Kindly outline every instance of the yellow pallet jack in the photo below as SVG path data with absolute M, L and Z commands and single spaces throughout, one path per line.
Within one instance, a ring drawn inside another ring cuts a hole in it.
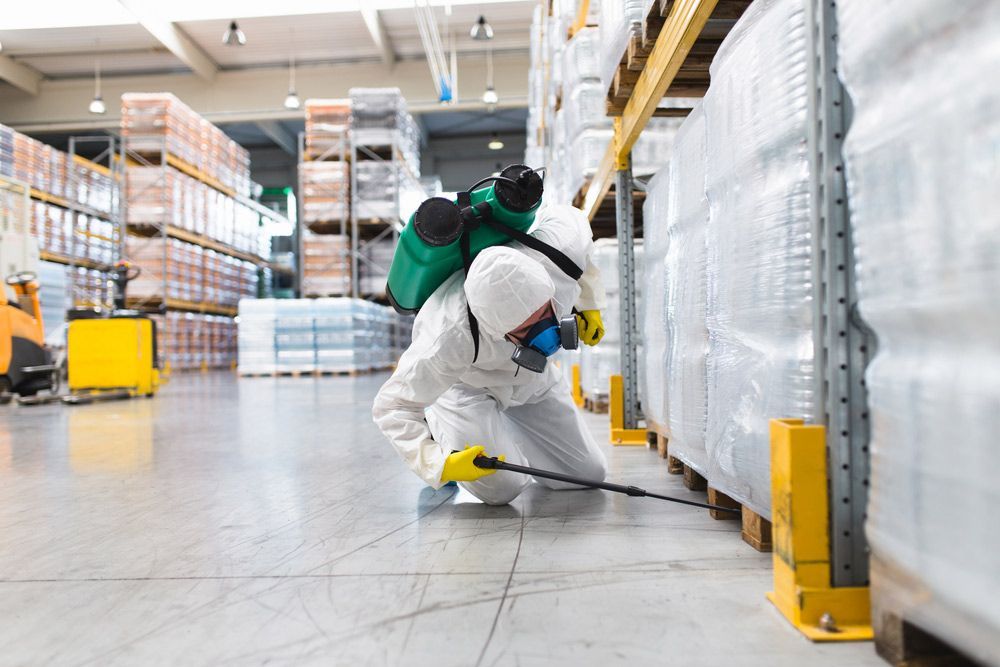
M 157 336 L 156 323 L 146 314 L 139 311 L 125 309 L 127 283 L 139 276 L 140 269 L 121 261 L 115 268 L 112 279 L 115 286 L 114 309 L 110 312 L 91 309 L 70 310 L 67 337 L 68 382 L 69 394 L 61 399 L 65 404 L 76 405 L 154 395 L 161 383 L 157 358 Z

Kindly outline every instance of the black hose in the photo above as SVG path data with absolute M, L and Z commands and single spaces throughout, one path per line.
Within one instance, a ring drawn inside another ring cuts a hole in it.
M 505 462 L 493 457 L 478 456 L 472 462 L 477 468 L 503 470 L 594 488 L 598 488 L 635 497 L 649 497 L 691 506 L 735 514 L 742 514 L 741 509 L 721 506 L 652 493 L 638 487 L 621 485 L 601 481 L 587 480 L 563 474 Z

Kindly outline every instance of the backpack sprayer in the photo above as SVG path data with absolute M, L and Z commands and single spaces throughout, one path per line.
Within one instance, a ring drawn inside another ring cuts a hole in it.
M 648 497 L 676 503 L 728 513 L 741 514 L 741 509 L 736 509 L 669 496 L 652 493 L 635 486 L 628 486 L 598 481 L 583 479 L 560 473 L 509 463 L 494 457 L 478 456 L 472 462 L 478 468 L 487 469 L 504 470 L 573 484 L 593 488 L 597 488 L 634 497 Z
M 515 240 L 545 256 L 573 280 L 579 280 L 584 271 L 562 252 L 526 233 L 534 222 L 543 194 L 542 175 L 525 165 L 510 165 L 496 175 L 481 179 L 466 191 L 458 193 L 455 201 L 440 197 L 429 198 L 420 205 L 400 234 L 387 279 L 386 296 L 396 311 L 405 314 L 414 314 L 449 276 L 463 268 L 467 276 L 474 257 L 483 249 Z M 470 308 L 468 315 L 474 346 L 474 362 L 479 357 L 479 326 Z

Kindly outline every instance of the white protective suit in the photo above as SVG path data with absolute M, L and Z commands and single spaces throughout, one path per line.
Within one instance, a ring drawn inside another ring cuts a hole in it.
M 581 310 L 603 309 L 606 301 L 598 270 L 591 261 L 593 244 L 590 226 L 581 211 L 569 206 L 547 206 L 538 213 L 531 235 L 563 252 L 585 271 L 579 282 L 569 277 L 543 255 L 516 242 L 482 251 L 474 260 L 467 279 L 460 270 L 444 282 L 424 304 L 414 323 L 412 343 L 373 402 L 373 419 L 412 470 L 434 489 L 440 488 L 445 459 L 453 451 L 481 443 L 489 456 L 505 455 L 507 461 L 594 479 L 604 479 L 607 461 L 584 423 L 560 369 L 550 361 L 541 374 L 518 368 L 510 358 L 515 346 L 503 337 L 551 299 L 559 319 L 570 315 L 574 306 Z M 503 471 L 460 485 L 488 504 L 506 504 L 515 498 L 530 481 L 523 475 Z M 474 348 L 467 313 L 467 303 L 480 324 L 479 358 L 473 364 Z M 537 480 L 550 488 L 572 488 L 567 484 L 541 479 Z

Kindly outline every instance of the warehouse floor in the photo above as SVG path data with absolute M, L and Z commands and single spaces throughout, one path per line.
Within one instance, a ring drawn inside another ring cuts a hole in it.
M 155 399 L 79 407 L 0 407 L 0 664 L 178 664 L 543 665 L 672 664 L 697 665 L 881 665 L 870 644 L 813 645 L 800 638 L 767 603 L 770 556 L 756 553 L 740 541 L 736 522 L 714 522 L 702 510 L 590 491 L 550 492 L 534 486 L 510 507 L 487 507 L 450 487 L 435 493 L 407 471 L 370 421 L 369 405 L 384 376 L 312 379 L 243 379 L 221 374 L 175 377 Z M 678 494 L 689 493 L 649 449 L 608 447 L 611 479 Z M 593 416 L 592 425 L 606 442 L 606 418 Z

